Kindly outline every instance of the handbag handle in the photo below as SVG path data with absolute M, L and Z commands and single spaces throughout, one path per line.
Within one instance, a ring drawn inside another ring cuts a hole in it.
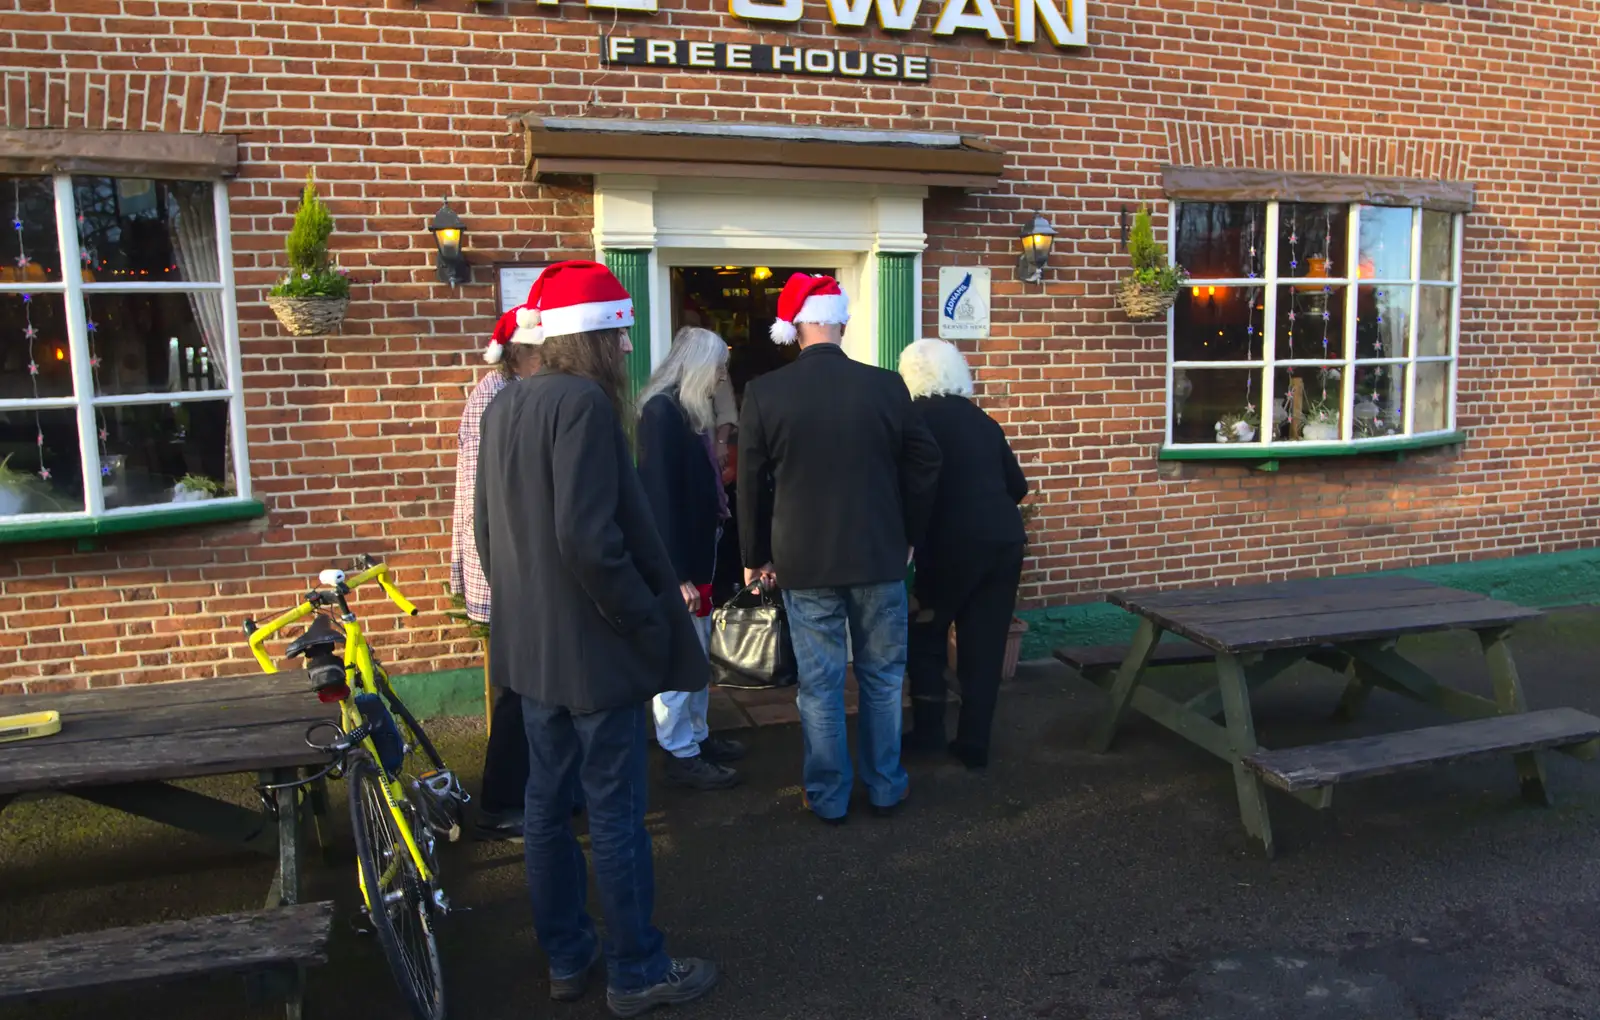
M 731 607 L 738 601 L 746 595 L 759 590 L 761 594 L 763 605 L 775 605 L 779 604 L 777 600 L 772 598 L 765 588 L 759 577 L 744 586 L 724 603 L 722 608 L 726 609 Z

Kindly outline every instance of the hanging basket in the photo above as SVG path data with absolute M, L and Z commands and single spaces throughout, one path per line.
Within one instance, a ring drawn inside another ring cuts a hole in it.
M 1118 294 L 1119 303 L 1130 321 L 1150 321 L 1163 317 L 1175 301 L 1179 288 L 1164 290 L 1129 279 L 1124 282 Z
M 298 297 L 268 296 L 267 303 L 286 330 L 296 336 L 311 336 L 338 332 L 346 313 L 349 301 L 347 297 Z

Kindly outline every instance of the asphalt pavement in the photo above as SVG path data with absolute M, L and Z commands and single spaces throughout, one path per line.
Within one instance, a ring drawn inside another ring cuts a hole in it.
M 819 825 L 799 804 L 797 726 L 750 729 L 744 786 L 725 793 L 691 793 L 658 786 L 650 817 L 657 861 L 657 916 L 673 953 L 715 956 L 727 968 L 723 984 L 706 1002 L 672 1012 L 685 1020 L 1157 1020 L 1535 1020 L 1600 1017 L 1600 764 L 1547 757 L 1555 809 L 1524 805 L 1510 760 L 1492 759 L 1339 787 L 1329 813 L 1269 793 L 1280 857 L 1267 862 L 1245 842 L 1228 768 L 1144 720 L 1134 721 L 1108 756 L 1082 750 L 1103 695 L 1064 668 L 1029 664 L 1002 693 L 994 766 L 981 778 L 943 760 L 911 761 L 911 797 L 899 817 L 878 820 L 860 807 L 842 829 Z M 271 876 L 269 863 L 67 798 L 20 802 L 0 814 L 0 942 L 259 906 Z M 551 1004 L 527 904 L 518 844 L 460 844 L 446 853 L 446 885 L 460 908 L 441 929 L 454 1018 L 592 1020 L 606 1015 L 599 991 L 575 1006 Z M 1258 697 L 1257 728 L 1269 747 L 1441 722 L 1429 709 L 1377 692 L 1358 724 L 1331 723 L 1341 678 L 1306 665 Z M 1564 611 L 1520 630 L 1514 646 L 1532 707 L 1573 706 L 1600 713 L 1600 610 Z M 1 1013 L 0 1017 L 232 1018 L 282 1016 L 233 978 Z M 340 921 L 329 965 L 312 973 L 308 1018 L 404 1016 L 376 946 Z M 1489 677 L 1470 635 L 1404 641 L 1401 651 L 1486 695 Z M 333 864 L 310 864 L 310 895 L 336 899 L 347 918 L 355 890 L 345 823 L 335 819 Z M 439 727 L 444 753 L 475 783 L 484 739 L 468 720 Z M 203 784 L 249 804 L 246 784 Z

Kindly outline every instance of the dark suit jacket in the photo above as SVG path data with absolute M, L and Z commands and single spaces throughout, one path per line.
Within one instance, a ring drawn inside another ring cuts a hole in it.
M 720 517 L 720 475 L 699 434 L 694 431 L 676 399 L 660 393 L 642 407 L 636 434 L 638 472 L 654 515 L 655 525 L 665 544 L 680 582 L 704 585 L 712 582 Z
M 490 680 L 544 704 L 586 713 L 638 703 L 667 690 L 695 691 L 707 686 L 710 668 L 680 594 L 678 577 L 659 535 L 615 412 L 599 385 L 580 377 L 546 371 L 506 387 L 484 413 L 475 505 L 475 540 L 491 592 Z
M 853 361 L 837 345 L 821 344 L 807 347 L 792 364 L 752 381 L 746 389 L 739 427 L 738 506 L 742 554 L 747 568 L 774 562 L 780 585 L 790 589 L 841 587 L 904 580 L 907 546 L 919 543 L 926 527 L 939 472 L 939 449 L 917 416 L 903 381 L 894 373 Z
M 1000 550 L 1021 547 L 1027 538 L 1018 506 L 1030 489 L 1001 427 L 972 401 L 962 396 L 945 395 L 918 399 L 913 403 L 941 450 L 942 465 L 925 540 L 916 549 L 918 602 L 938 606 L 951 592 L 964 587 L 972 571 L 987 569 Z

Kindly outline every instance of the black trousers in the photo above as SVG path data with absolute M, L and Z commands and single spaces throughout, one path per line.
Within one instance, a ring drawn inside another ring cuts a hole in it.
M 1009 629 L 1013 616 L 1023 557 L 1022 545 L 978 546 L 963 563 L 943 565 L 936 586 L 926 594 L 932 603 L 912 615 L 908 647 L 908 669 L 913 707 L 914 741 L 924 747 L 943 741 L 947 692 L 945 674 L 948 658 L 948 632 L 953 623 L 957 634 L 957 673 L 962 698 L 954 750 L 980 762 L 986 761 Z
M 496 814 L 521 812 L 525 799 L 529 773 L 529 747 L 523 719 L 522 697 L 509 689 L 501 689 L 497 692 L 486 753 L 479 806 L 483 811 Z

